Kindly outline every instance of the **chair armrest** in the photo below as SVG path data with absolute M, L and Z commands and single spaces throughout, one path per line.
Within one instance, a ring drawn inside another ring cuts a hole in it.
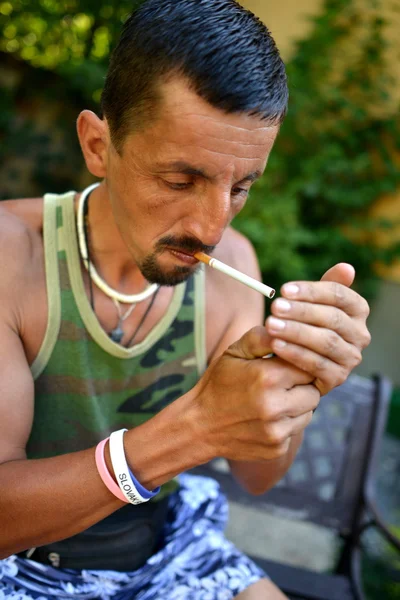
M 375 502 L 369 498 L 367 504 L 367 509 L 369 513 L 371 513 L 373 519 L 371 523 L 370 521 L 363 530 L 365 530 L 374 525 L 382 534 L 385 538 L 396 550 L 400 552 L 400 539 L 390 530 L 388 525 L 383 517 L 381 512 L 378 508 Z
M 375 500 L 376 478 L 376 472 L 379 465 L 379 453 L 381 440 L 385 430 L 388 411 L 392 390 L 392 383 L 388 378 L 380 375 L 375 375 L 374 378 L 376 384 L 375 411 L 375 425 L 370 444 L 370 458 L 367 467 L 364 488 L 364 496 L 365 506 L 368 512 L 372 515 L 374 524 L 381 532 L 388 542 L 400 551 L 400 539 L 391 532 Z

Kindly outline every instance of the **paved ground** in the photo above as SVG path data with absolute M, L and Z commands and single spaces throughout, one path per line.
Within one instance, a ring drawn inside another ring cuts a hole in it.
M 291 521 L 272 515 L 260 510 L 248 508 L 235 503 L 231 501 L 231 517 L 226 536 L 233 541 L 239 547 L 247 553 L 279 562 L 285 562 L 293 565 L 312 569 L 318 571 L 327 571 L 333 565 L 336 551 L 336 543 L 334 535 L 329 531 L 321 527 L 309 524 Z
M 230 501 L 231 516 L 227 531 L 227 537 L 247 553 L 270 559 L 320 571 L 329 570 L 334 563 L 338 545 L 332 533 L 324 528 L 310 524 L 291 521 L 266 513 L 265 509 L 249 507 Z M 386 436 L 382 446 L 382 456 L 378 480 L 378 501 L 391 523 L 400 525 L 400 440 L 391 436 Z

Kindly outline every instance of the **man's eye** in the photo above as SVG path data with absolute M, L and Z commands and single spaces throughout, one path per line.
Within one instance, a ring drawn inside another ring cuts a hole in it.
M 250 190 L 242 188 L 233 188 L 232 190 L 232 194 L 235 196 L 240 196 L 238 195 L 246 196 L 248 195 Z
M 184 182 L 186 183 L 180 182 L 182 183 L 172 182 L 166 181 L 167 186 L 174 190 L 184 190 L 190 187 L 191 183 L 189 182 Z

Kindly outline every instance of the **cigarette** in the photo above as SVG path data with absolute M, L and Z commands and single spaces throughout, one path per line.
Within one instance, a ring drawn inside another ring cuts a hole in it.
M 219 271 L 246 285 L 256 291 L 271 299 L 275 296 L 275 289 L 272 288 L 237 270 L 214 258 L 213 258 L 202 252 L 199 252 L 193 255 L 198 260 Z

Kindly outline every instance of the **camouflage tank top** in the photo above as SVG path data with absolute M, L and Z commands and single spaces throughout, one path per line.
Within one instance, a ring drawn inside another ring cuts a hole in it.
M 35 383 L 35 404 L 33 425 L 27 447 L 28 458 L 43 458 L 86 449 L 95 445 L 113 431 L 124 427 L 131 428 L 142 423 L 193 387 L 205 369 L 206 363 L 204 329 L 204 270 L 200 271 L 186 282 L 176 286 L 171 303 L 166 313 L 142 342 L 127 348 L 113 342 L 101 327 L 87 298 L 82 277 L 74 214 L 74 191 L 62 195 L 46 194 L 44 201 L 44 239 L 46 278 L 49 312 L 46 333 L 41 349 L 31 368 Z M 175 489 L 177 483 L 173 481 L 164 485 L 158 499 Z

